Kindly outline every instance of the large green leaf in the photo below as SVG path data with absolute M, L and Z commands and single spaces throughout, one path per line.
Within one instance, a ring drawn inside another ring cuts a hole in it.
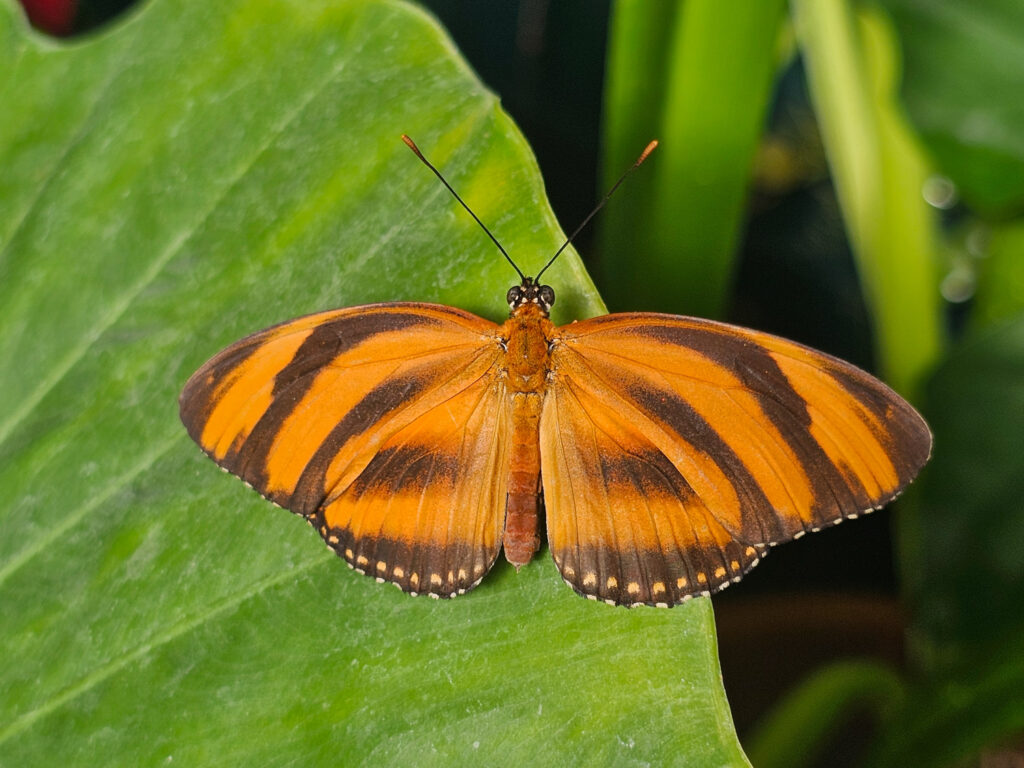
M 742 0 L 726 14 L 717 0 L 690 0 L 685 3 L 653 3 L 642 0 L 616 0 L 612 21 L 605 102 L 604 174 L 606 187 L 633 161 L 648 141 L 658 137 L 662 144 L 643 173 L 630 180 L 630 192 L 609 208 L 602 221 L 602 264 L 605 289 L 615 309 L 661 310 L 711 317 L 722 317 L 733 275 L 733 261 L 741 233 L 748 185 L 778 66 L 778 42 L 785 15 L 784 0 Z
M 936 246 L 934 213 L 923 200 L 920 190 L 930 170 L 896 103 L 894 93 L 899 71 L 896 45 L 888 22 L 872 7 L 859 8 L 847 0 L 790 0 L 797 22 L 798 41 L 805 60 L 810 89 L 846 227 L 871 311 L 878 344 L 878 359 L 886 380 L 905 395 L 913 395 L 924 374 L 932 369 L 942 345 L 935 259 Z
M 498 319 L 513 274 L 476 227 L 397 138 L 412 134 L 527 270 L 535 270 L 562 239 L 523 138 L 431 20 L 415 9 L 395 2 L 243 0 L 215 3 L 155 0 L 108 34 L 57 47 L 27 31 L 11 1 L 0 2 L 0 347 L 0 521 L 0 760 L 2 764 L 445 764 L 640 764 L 745 765 L 720 683 L 710 602 L 699 599 L 673 611 L 617 609 L 579 599 L 561 582 L 546 556 L 517 573 L 500 564 L 474 593 L 449 603 L 412 598 L 350 572 L 298 518 L 273 508 L 201 456 L 177 422 L 177 392 L 189 373 L 213 352 L 249 331 L 305 312 L 364 301 L 406 299 L 443 301 Z M 599 312 L 602 306 L 574 253 L 552 270 L 560 320 Z
M 956 181 L 965 200 L 986 213 L 1024 210 L 1024 101 L 1019 97 L 1024 79 L 1024 5 L 1017 0 L 883 0 L 892 13 L 903 45 L 905 64 L 903 93 L 910 115 L 943 171 Z
M 1024 602 L 1024 574 L 1019 565 L 1024 546 L 1024 465 L 1020 450 L 1020 438 L 1024 431 L 1024 315 L 1012 319 L 959 346 L 929 382 L 927 412 L 940 449 L 924 474 L 912 508 L 920 508 L 922 545 L 908 571 L 918 611 L 918 628 L 928 639 L 928 666 L 941 668 L 1007 637 L 1024 635 L 1024 619 L 1016 608 Z M 979 598 L 979 586 L 984 584 L 984 599 Z
M 913 658 L 922 677 L 900 714 L 890 723 L 873 764 L 881 766 L 935 766 L 959 764 L 985 746 L 1019 733 L 1024 726 L 1024 619 L 1019 608 L 1024 602 L 1024 571 L 1021 567 L 1024 538 L 1024 464 L 1021 454 L 1021 436 L 1024 432 L 1024 313 L 988 329 L 956 347 L 928 384 L 925 411 L 935 435 L 936 455 L 901 509 L 900 525 L 906 542 L 903 572 L 914 613 L 911 638 Z
M 989 231 L 977 230 L 986 235 L 984 257 L 978 269 L 978 285 L 971 316 L 972 323 L 977 327 L 1000 323 L 1015 316 L 1024 310 L 1024 237 L 1024 217 L 992 227 Z

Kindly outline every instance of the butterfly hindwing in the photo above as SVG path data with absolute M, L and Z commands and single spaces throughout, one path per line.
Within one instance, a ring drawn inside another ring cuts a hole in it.
M 504 517 L 504 476 L 501 431 L 507 422 L 497 363 L 500 350 L 493 323 L 454 308 L 422 304 L 379 304 L 316 314 L 267 329 L 232 345 L 205 364 L 187 383 L 180 400 L 181 417 L 193 439 L 218 463 L 277 504 L 304 516 L 351 565 L 409 590 L 447 596 L 478 580 L 480 563 L 489 568 L 500 547 L 500 530 Z M 468 581 L 460 578 L 460 569 L 476 575 Z
M 541 423 L 541 449 L 549 547 L 565 580 L 581 593 L 617 604 L 643 603 L 673 605 L 693 594 L 740 575 L 759 559 L 764 548 L 741 543 L 706 504 L 676 464 L 689 463 L 682 450 L 660 435 L 646 434 L 642 412 L 596 380 L 570 374 L 557 377 L 550 388 Z
M 635 313 L 600 317 L 561 328 L 552 349 L 552 375 L 541 425 L 542 462 L 550 546 L 563 575 L 578 591 L 617 603 L 675 603 L 694 593 L 712 592 L 736 579 L 760 559 L 766 547 L 886 504 L 914 477 L 929 455 L 931 439 L 927 426 L 913 408 L 882 383 L 845 362 L 770 335 L 713 322 L 674 316 Z
M 416 418 L 385 440 L 353 482 L 341 482 L 332 490 L 317 523 L 328 542 L 354 567 L 370 575 L 396 583 L 406 591 L 448 597 L 474 587 L 494 563 L 502 544 L 508 470 L 509 416 L 502 378 L 487 375 Z

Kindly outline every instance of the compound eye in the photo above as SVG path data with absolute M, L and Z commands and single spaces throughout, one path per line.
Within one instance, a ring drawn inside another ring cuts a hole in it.
M 522 296 L 521 290 L 519 286 L 512 286 L 508 291 L 506 295 L 506 300 L 509 305 L 515 305 L 521 302 Z
M 555 303 L 555 295 L 553 289 L 547 285 L 542 285 L 539 290 L 539 296 L 540 300 L 545 306 L 550 307 Z

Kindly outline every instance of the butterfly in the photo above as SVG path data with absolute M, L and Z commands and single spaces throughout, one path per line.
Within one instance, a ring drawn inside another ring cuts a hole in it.
M 407 136 L 401 137 L 482 226 L 521 277 L 507 292 L 509 319 L 500 325 L 454 307 L 424 303 L 381 303 L 317 313 L 268 328 L 233 344 L 205 363 L 187 382 L 180 397 L 180 415 L 189 434 L 213 460 L 276 504 L 303 516 L 353 569 L 412 593 L 447 599 L 477 586 L 502 551 L 517 569 L 529 562 L 540 546 L 540 526 L 546 521 L 547 542 L 562 578 L 579 594 L 612 604 L 669 606 L 725 588 L 753 568 L 772 546 L 886 505 L 914 478 L 931 453 L 930 429 L 913 407 L 879 380 L 839 359 L 766 333 L 698 318 L 639 312 L 611 314 L 556 327 L 548 317 L 556 295 L 539 278 L 561 251 L 533 278 L 523 275 L 499 243 Z M 630 170 L 640 165 L 657 143 L 652 142 Z

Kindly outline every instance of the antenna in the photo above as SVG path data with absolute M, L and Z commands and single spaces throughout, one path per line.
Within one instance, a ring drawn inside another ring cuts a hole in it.
M 612 195 L 630 173 L 642 164 L 658 145 L 658 140 L 651 140 L 634 163 L 623 173 L 598 204 L 561 246 L 542 269 L 536 274 L 535 282 L 539 282 L 540 277 L 552 264 L 563 251 L 585 227 L 596 214 L 608 201 Z
M 401 139 L 414 153 L 440 180 L 444 185 L 486 233 L 494 243 L 519 276 L 521 280 L 525 280 L 525 276 L 495 237 L 446 180 L 436 167 L 427 160 L 410 137 L 402 133 Z

